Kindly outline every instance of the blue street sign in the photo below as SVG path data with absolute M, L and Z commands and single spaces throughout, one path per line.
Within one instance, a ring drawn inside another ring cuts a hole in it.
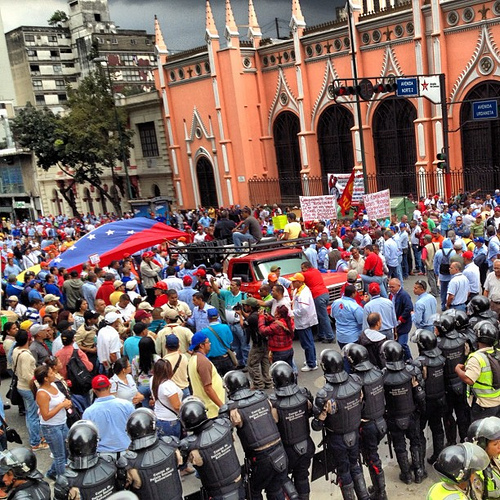
M 498 105 L 496 100 L 485 100 L 481 101 L 473 101 L 473 120 L 492 119 L 498 119 Z
M 418 78 L 414 77 L 415 78 L 398 78 L 396 81 L 397 85 L 397 89 L 396 93 L 398 97 L 418 97 L 419 93 Z

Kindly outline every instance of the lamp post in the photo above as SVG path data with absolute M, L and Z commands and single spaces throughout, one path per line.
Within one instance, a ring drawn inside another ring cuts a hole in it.
M 113 99 L 113 105 L 114 115 L 119 137 L 120 149 L 121 160 L 124 165 L 127 189 L 129 200 L 133 199 L 132 188 L 129 173 L 129 163 L 126 153 L 125 155 L 124 140 L 123 133 L 121 123 L 119 119 L 115 98 L 113 90 L 113 84 L 110 73 L 108 60 L 107 57 L 102 56 L 93 59 L 92 62 L 97 63 L 101 65 L 101 67 L 105 67 L 110 88 L 110 92 Z M 114 176 L 114 168 L 113 170 L 113 178 Z
M 346 8 L 348 16 L 349 40 L 350 42 L 352 63 L 353 79 L 353 85 L 356 90 L 358 87 L 358 76 L 356 55 L 355 48 L 355 42 L 353 30 L 353 25 L 352 10 L 361 10 L 361 6 L 354 6 L 351 4 L 351 0 L 347 0 L 346 4 Z M 359 138 L 364 187 L 365 194 L 368 194 L 368 189 L 365 150 L 364 143 L 364 137 L 362 121 L 362 115 L 360 98 L 358 92 L 354 92 L 355 98 L 358 124 Z

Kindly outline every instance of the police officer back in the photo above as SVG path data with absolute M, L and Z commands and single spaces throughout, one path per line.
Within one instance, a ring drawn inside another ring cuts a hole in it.
M 227 408 L 232 422 L 236 429 L 249 464 L 251 480 L 250 485 L 252 499 L 262 498 L 262 490 L 265 490 L 268 500 L 284 500 L 283 487 L 287 481 L 288 461 L 272 411 L 272 406 L 266 394 L 261 391 L 255 391 L 250 389 L 249 381 L 243 372 L 232 370 L 225 375 L 224 381 L 228 394 Z
M 359 432 L 362 410 L 362 387 L 360 378 L 355 375 L 349 375 L 344 368 L 344 361 L 341 354 L 331 349 L 326 349 L 321 354 L 320 359 L 326 382 L 323 388 L 318 391 L 314 403 L 314 418 L 312 424 L 313 430 L 324 430 L 326 434 L 324 441 L 327 447 L 327 455 L 337 474 L 338 483 L 341 488 L 342 495 L 345 500 L 354 500 L 357 495 L 358 500 L 368 500 L 370 496 L 367 490 L 359 459 Z
M 277 416 L 277 424 L 288 459 L 288 473 L 292 476 L 294 485 L 300 500 L 308 500 L 310 491 L 309 474 L 309 469 L 315 450 L 315 446 L 310 436 L 310 430 L 309 419 L 312 415 L 312 396 L 308 389 L 300 387 L 296 384 L 292 367 L 284 361 L 276 361 L 271 367 L 270 372 L 275 390 L 270 399 Z
M 368 467 L 376 500 L 387 500 L 385 476 L 378 450 L 380 442 L 387 432 L 387 426 L 384 418 L 385 408 L 383 373 L 370 362 L 368 350 L 363 346 L 351 343 L 346 345 L 343 349 L 343 354 L 349 363 L 351 369 L 361 380 L 362 384 L 363 404 L 360 428 L 360 447 L 364 462 Z
M 181 452 L 195 467 L 199 475 L 204 490 L 212 500 L 235 500 L 242 499 L 244 495 L 242 485 L 240 464 L 234 447 L 231 422 L 226 418 L 208 419 L 206 406 L 199 398 L 189 397 L 184 400 L 179 413 L 179 417 L 184 429 L 192 434 L 182 440 L 180 447 Z
M 491 322 L 496 325 L 498 325 L 498 314 L 490 308 L 490 301 L 486 296 L 482 295 L 477 295 L 471 299 L 467 307 L 467 312 L 469 316 L 469 322 L 472 329 L 478 321 L 487 320 Z
M 127 482 L 130 490 L 137 494 L 141 500 L 155 500 L 162 497 L 167 490 L 169 500 L 182 500 L 182 487 L 177 467 L 183 462 L 178 449 L 179 441 L 174 436 L 166 436 L 159 439 L 157 435 L 155 414 L 148 408 L 140 408 L 132 413 L 127 422 L 127 432 L 130 436 L 131 442 L 129 449 L 124 455 L 127 462 Z
M 117 467 L 110 457 L 99 457 L 97 451 L 98 439 L 98 430 L 93 422 L 86 420 L 80 420 L 72 426 L 68 433 L 67 441 L 69 454 L 69 461 L 65 474 L 57 478 L 54 491 L 56 500 L 67 500 L 71 498 L 79 498 L 83 500 L 93 500 L 109 498 L 116 490 L 116 481 Z

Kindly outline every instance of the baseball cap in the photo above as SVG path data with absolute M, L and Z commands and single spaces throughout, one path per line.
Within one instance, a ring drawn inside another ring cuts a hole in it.
M 274 282 L 278 280 L 278 276 L 273 272 L 274 273 L 269 273 L 267 278 L 269 282 Z
M 219 314 L 218 310 L 215 308 L 209 308 L 207 311 L 207 317 L 209 318 L 213 318 L 218 316 Z
M 164 309 L 162 315 L 165 318 L 163 319 L 168 319 L 173 320 L 178 318 L 179 317 L 179 313 L 177 310 L 170 307 Z
M 483 243 L 483 244 L 485 243 L 485 239 L 482 237 L 477 237 L 476 239 L 475 237 L 473 241 L 476 242 Z
M 494 211 L 496 212 L 500 212 L 500 207 L 498 206 L 496 207 L 495 207 Z
M 154 257 L 154 252 L 149 251 L 142 253 L 142 258 Z
M 256 298 L 252 297 L 250 297 L 241 301 L 241 304 L 246 305 L 253 307 L 258 307 L 259 305 L 259 304 Z
M 372 295 L 379 295 L 380 293 L 380 285 L 377 283 L 371 283 L 368 290 L 371 296 Z
M 73 339 L 75 335 L 75 333 L 74 331 L 70 329 L 67 329 L 61 332 L 61 338 Z
M 57 324 L 57 330 L 60 332 L 70 329 L 73 324 L 74 323 L 66 320 L 63 320 Z
M 193 283 L 193 279 L 189 276 L 187 275 L 183 277 L 183 285 L 188 286 L 192 284 Z
M 33 325 L 33 321 L 29 320 L 24 320 L 24 321 L 20 323 L 20 329 L 22 330 L 26 330 L 26 331 L 30 329 L 31 325 Z
M 46 294 L 44 298 L 44 303 L 46 304 L 53 301 L 58 301 L 59 299 L 56 295 L 52 294 Z
M 199 268 L 192 274 L 196 276 L 205 277 L 206 275 L 206 270 L 202 268 Z
M 299 281 L 304 282 L 305 280 L 305 279 L 302 273 L 296 273 L 289 279 L 292 281 Z
M 114 312 L 108 312 L 105 316 L 105 322 L 109 325 L 114 323 L 115 322 L 119 319 L 120 319 L 120 315 L 118 313 Z
M 472 251 L 467 251 L 462 254 L 463 258 L 465 258 L 471 260 L 472 260 L 474 256 Z
M 341 257 L 343 261 L 344 260 L 348 259 L 351 255 L 351 253 L 346 251 L 345 251 L 341 253 Z
M 136 321 L 140 321 L 143 319 L 147 318 L 151 318 L 152 316 L 148 311 L 144 310 L 139 310 L 135 312 L 134 318 Z
M 191 340 L 191 343 L 188 350 L 192 351 L 201 344 L 205 342 L 208 338 L 207 334 L 206 334 L 201 331 L 194 334 Z
M 30 328 L 29 330 L 32 335 L 35 336 L 42 331 L 47 330 L 48 330 L 49 326 L 46 324 L 40 325 L 42 324 L 33 324 Z
M 41 262 L 40 265 L 41 268 L 45 268 L 48 267 L 48 263 L 46 262 Z
M 111 384 L 109 378 L 106 376 L 101 374 L 96 376 L 92 379 L 92 389 L 98 390 L 103 389 L 109 388 Z
M 185 242 L 188 240 L 184 237 L 182 236 L 178 238 L 178 241 Z
M 114 288 L 116 289 L 122 286 L 123 284 L 124 283 L 120 280 L 115 280 L 113 284 Z
M 166 347 L 170 348 L 174 348 L 179 346 L 179 341 L 178 337 L 174 334 L 171 334 L 166 337 Z
M 19 298 L 17 296 L 13 295 L 9 297 L 8 297 L 7 301 L 18 302 L 19 300 Z
M 136 287 L 138 283 L 135 279 L 134 279 L 127 281 L 126 286 L 125 284 L 127 290 L 134 290 Z
M 438 229 L 437 228 L 433 228 L 432 231 L 433 234 L 437 234 L 438 233 Z
M 55 306 L 51 305 L 47 305 L 45 309 L 45 312 L 51 314 L 49 313 L 54 313 L 59 311 L 59 308 Z
M 141 302 L 137 308 L 139 310 L 153 311 L 154 308 L 148 302 L 144 301 L 145 302 Z
M 281 269 L 281 267 L 277 265 L 273 265 L 272 267 L 271 265 L 270 271 L 272 272 L 276 272 L 276 271 Z
M 349 270 L 347 274 L 347 281 L 351 282 L 355 282 L 357 280 L 358 276 L 358 274 L 356 270 Z

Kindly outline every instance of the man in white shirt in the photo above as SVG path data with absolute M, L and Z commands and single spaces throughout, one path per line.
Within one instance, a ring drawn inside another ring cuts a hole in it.
M 19 299 L 17 296 L 13 295 L 7 299 L 8 306 L 8 310 L 13 312 L 18 315 L 19 319 L 20 318 L 24 315 L 27 310 L 27 307 L 22 304 L 19 303 Z
M 115 307 L 116 307 L 117 311 L 122 317 L 124 322 L 129 321 L 134 315 L 137 309 L 132 305 L 130 295 L 124 292 L 120 297 L 118 302 Z
M 481 289 L 480 280 L 480 273 L 479 268 L 474 262 L 474 257 L 473 252 L 467 251 L 462 254 L 465 266 L 463 272 L 464 276 L 466 276 L 469 281 L 469 286 L 470 288 L 468 300 L 470 300 L 474 296 L 479 294 Z
M 276 284 L 272 287 L 271 294 L 273 298 L 271 302 L 271 315 L 275 316 L 276 309 L 283 304 L 288 310 L 290 316 L 294 316 L 291 309 L 291 301 L 288 293 L 289 292 L 285 293 L 285 288 L 280 284 Z
M 469 282 L 466 276 L 462 275 L 463 268 L 461 262 L 452 262 L 450 265 L 450 273 L 452 277 L 448 286 L 446 308 L 449 309 L 466 310 L 466 302 L 467 302 L 470 290 Z
M 100 362 L 100 366 L 99 369 L 101 373 L 108 373 L 115 361 L 121 357 L 120 351 L 122 346 L 117 328 L 121 320 L 121 318 L 119 314 L 115 312 L 110 312 L 106 314 L 104 319 L 107 326 L 104 327 L 99 330 L 97 338 L 97 355 Z

